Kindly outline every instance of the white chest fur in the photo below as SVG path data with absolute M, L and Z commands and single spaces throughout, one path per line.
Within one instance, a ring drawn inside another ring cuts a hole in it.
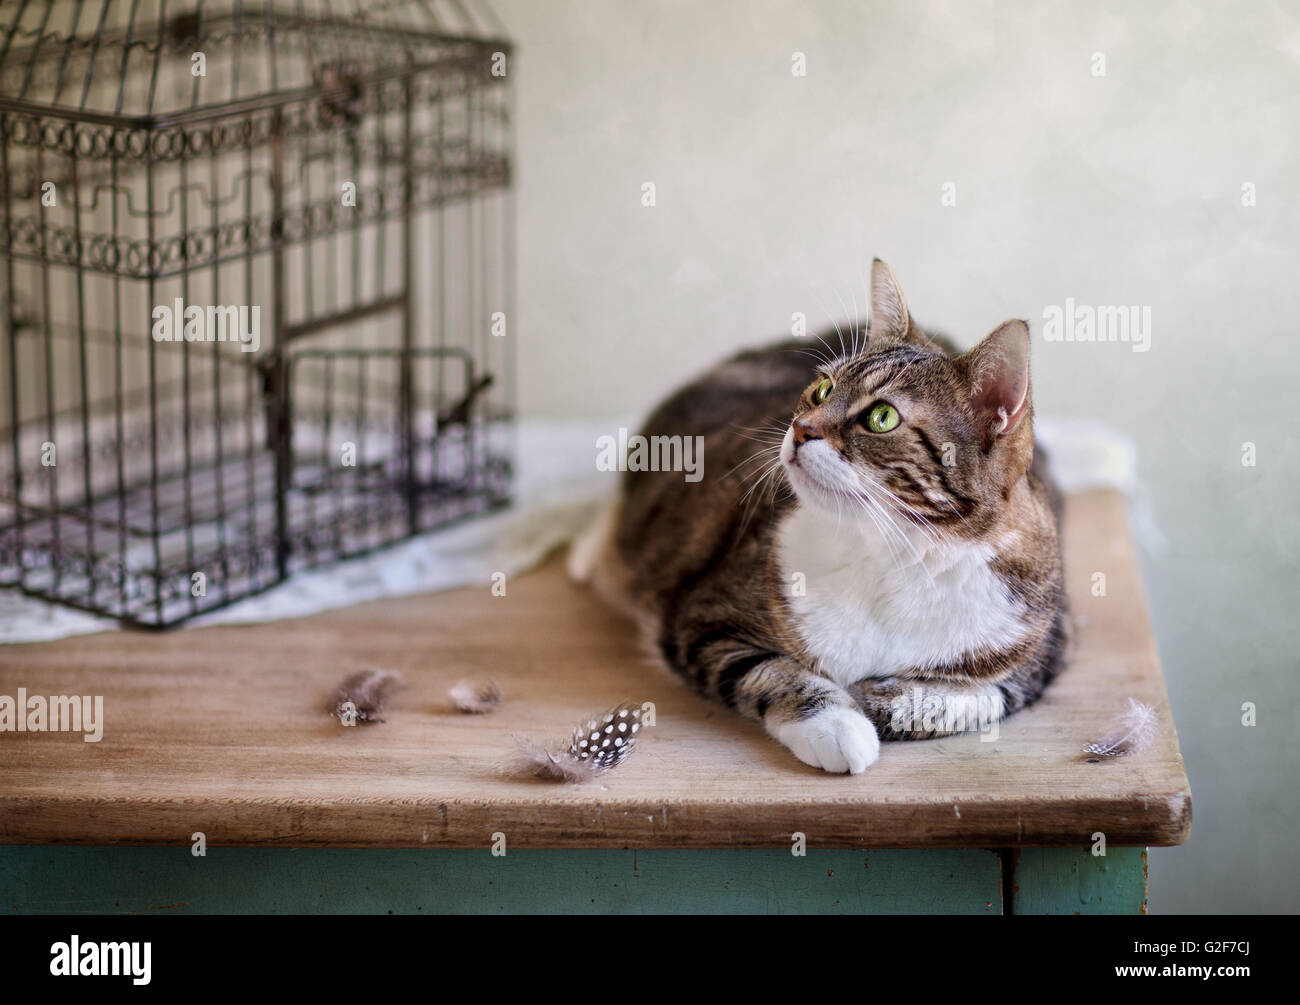
M 988 563 L 995 553 L 989 544 L 935 544 L 914 528 L 905 529 L 906 541 L 892 534 L 887 539 L 868 518 L 835 515 L 801 503 L 780 528 L 777 546 L 785 582 L 791 585 L 791 601 L 796 627 L 822 672 L 843 686 L 865 678 L 891 676 L 911 668 L 933 667 L 954 662 L 973 650 L 1006 648 L 1018 640 L 1025 631 L 1020 606 Z

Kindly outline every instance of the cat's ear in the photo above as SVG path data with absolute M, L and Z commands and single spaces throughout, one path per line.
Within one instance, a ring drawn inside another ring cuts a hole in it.
M 905 340 L 912 325 L 909 312 L 901 290 L 889 266 L 877 258 L 872 263 L 871 278 L 870 333 L 873 339 Z
M 964 369 L 969 383 L 971 404 L 984 433 L 984 445 L 987 450 L 999 436 L 1008 435 L 1017 429 L 1030 409 L 1030 377 L 1029 366 L 1030 335 L 1026 321 L 1009 320 L 997 328 L 975 347 L 956 360 Z
M 870 337 L 873 343 L 886 340 L 907 342 L 943 353 L 943 348 L 931 340 L 912 319 L 900 287 L 890 267 L 880 259 L 874 259 L 871 272 Z

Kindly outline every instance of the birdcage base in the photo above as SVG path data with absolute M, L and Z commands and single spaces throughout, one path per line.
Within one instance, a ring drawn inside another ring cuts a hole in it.
M 144 627 L 166 627 L 260 593 L 298 572 L 366 554 L 400 541 L 506 504 L 511 468 L 489 424 L 405 440 L 377 428 L 362 438 L 350 465 L 323 451 L 292 453 L 287 492 L 277 492 L 279 457 L 264 447 L 213 462 L 183 464 L 183 458 L 161 458 L 157 470 L 122 488 L 50 504 L 33 503 L 5 507 L 0 532 L 0 564 L 7 584 L 32 595 Z M 300 422 L 294 439 L 317 439 L 318 431 L 311 422 Z M 30 499 L 44 494 L 29 477 Z M 243 431 L 232 425 L 231 441 Z

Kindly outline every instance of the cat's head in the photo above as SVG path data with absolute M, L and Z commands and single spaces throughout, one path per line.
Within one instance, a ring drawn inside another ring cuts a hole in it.
M 1021 320 L 1006 321 L 965 354 L 948 355 L 915 325 L 891 270 L 878 259 L 872 266 L 870 324 L 865 346 L 819 368 L 801 397 L 780 450 L 789 481 L 803 503 L 844 514 L 860 509 L 879 516 L 883 508 L 896 522 L 900 516 L 960 536 L 980 535 L 996 518 L 1033 459 L 1028 326 Z

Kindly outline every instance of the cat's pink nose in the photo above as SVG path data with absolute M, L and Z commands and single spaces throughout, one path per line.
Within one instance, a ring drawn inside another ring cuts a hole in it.
M 793 424 L 793 436 L 796 446 L 810 440 L 821 439 L 820 435 L 812 425 L 801 419 L 796 419 Z

